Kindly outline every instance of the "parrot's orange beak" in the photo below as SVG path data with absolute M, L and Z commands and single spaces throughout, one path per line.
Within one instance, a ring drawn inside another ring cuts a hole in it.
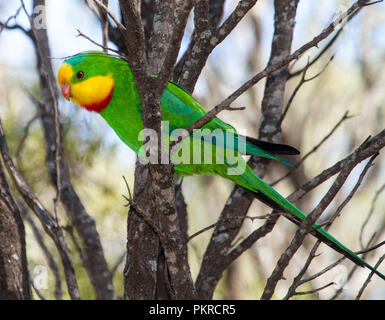
M 61 90 L 64 97 L 68 100 L 70 99 L 71 95 L 71 89 L 70 80 L 73 74 L 73 71 L 72 66 L 66 63 L 63 63 L 59 70 L 58 75 L 58 80 L 60 87 L 61 85 Z
M 70 94 L 71 96 L 71 86 L 69 84 L 65 83 L 61 85 L 61 89 L 62 95 L 63 95 L 65 99 L 69 100 Z

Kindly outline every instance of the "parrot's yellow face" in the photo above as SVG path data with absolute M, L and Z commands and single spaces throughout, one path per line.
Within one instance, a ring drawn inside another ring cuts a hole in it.
M 95 72 L 94 66 L 90 66 L 83 62 L 74 65 L 64 62 L 60 68 L 58 74 L 58 82 L 61 88 L 61 92 L 66 99 L 70 100 L 81 107 L 83 107 L 90 111 L 101 112 L 110 102 L 113 96 L 113 91 L 115 83 L 111 73 L 106 75 L 100 75 Z

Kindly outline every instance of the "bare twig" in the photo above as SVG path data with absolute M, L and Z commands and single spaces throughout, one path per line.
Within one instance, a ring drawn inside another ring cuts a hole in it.
M 110 51 L 116 53 L 118 56 L 119 57 L 127 61 L 127 57 L 126 57 L 122 54 L 119 51 L 109 47 L 103 43 L 104 44 L 101 44 L 97 42 L 88 36 L 86 35 L 78 29 L 77 28 L 78 35 L 76 36 L 80 36 L 86 39 L 96 45 L 103 49 L 105 52 Z M 66 58 L 68 58 L 67 56 Z
M 20 30 L 27 35 L 30 35 L 30 31 L 26 30 L 25 28 L 20 25 L 15 23 L 16 24 L 11 25 L 9 24 L 12 20 L 16 20 L 17 17 L 20 13 L 23 8 L 23 4 L 21 4 L 14 15 L 10 16 L 5 22 L 0 22 L 0 34 L 4 29 L 11 30 Z
M 360 289 L 355 299 L 355 300 L 359 300 L 361 297 L 364 291 L 365 290 L 374 274 L 374 272 L 370 272 L 366 280 Z M 385 259 L 385 254 L 381 256 L 377 262 L 374 267 L 375 268 L 377 269 Z
M 378 198 L 380 195 L 385 189 L 385 184 L 383 184 L 376 192 L 372 200 L 370 209 L 368 214 L 365 220 L 362 225 L 359 236 L 359 241 L 362 249 L 363 248 L 364 248 L 363 240 L 364 230 L 366 226 L 374 212 L 376 203 Z
M 286 178 L 296 169 L 312 154 L 315 152 L 329 139 L 345 120 L 351 119 L 354 116 L 350 115 L 349 116 L 349 111 L 346 111 L 342 117 L 330 131 L 323 139 L 308 152 L 298 161 L 292 169 L 291 169 L 284 175 L 280 178 L 275 181 L 270 185 L 274 186 L 275 185 Z
M 301 79 L 293 91 L 282 113 L 281 117 L 279 121 L 279 125 L 280 127 L 296 95 L 302 86 L 302 85 L 315 79 L 321 75 L 326 69 L 330 63 L 334 58 L 334 56 L 332 56 L 325 65 L 318 73 L 313 76 L 309 78 L 306 78 L 306 74 L 310 66 L 310 62 L 308 62 L 302 73 Z
M 296 292 L 292 295 L 304 295 L 313 294 L 318 292 L 335 284 L 334 282 L 329 282 L 329 283 L 316 289 L 312 290 L 299 292 Z
M 213 3 L 214 1 L 203 1 L 196 1 L 194 15 L 195 29 L 189 47 L 186 52 L 175 67 L 174 78 L 180 85 L 190 92 L 192 92 L 200 74 L 206 63 L 208 57 L 213 50 L 219 44 L 232 32 L 237 25 L 245 16 L 250 9 L 256 4 L 257 0 L 243 0 L 239 1 L 237 6 L 221 26 L 218 29 L 219 19 L 223 11 L 224 1 L 217 1 L 217 3 Z M 208 5 L 204 2 L 209 2 Z
M 127 200 L 127 205 L 126 203 L 125 207 L 131 207 L 135 209 L 135 210 L 141 217 L 150 228 L 157 234 L 159 238 L 163 243 L 167 243 L 168 241 L 167 236 L 163 234 L 158 225 L 157 225 L 152 221 L 151 217 L 148 216 L 145 211 L 141 209 L 141 208 L 133 199 L 131 191 L 127 181 L 125 177 L 123 175 L 123 177 L 129 196 L 122 195 L 125 200 Z
M 34 122 L 38 119 L 39 119 L 40 115 L 38 114 L 36 115 L 28 121 L 24 129 L 24 133 L 22 138 L 21 138 L 16 150 L 15 155 L 17 162 L 19 169 L 21 164 L 20 154 L 27 138 L 28 137 L 30 128 Z
M 98 0 L 93 0 L 96 5 L 105 13 L 109 16 L 111 17 L 111 18 L 120 30 L 125 31 L 126 29 L 126 28 L 113 13 L 109 10 L 104 1 L 103 1 L 104 3 Z
M 337 40 L 344 30 L 344 25 L 341 25 L 341 26 L 336 33 L 322 49 L 305 67 L 300 69 L 293 72 L 289 72 L 289 78 L 295 77 L 299 75 L 304 72 L 305 69 L 311 66 L 317 62 L 332 46 Z M 342 23 L 346 24 L 352 20 L 361 10 L 364 6 L 357 8 L 357 10 L 352 13 L 352 14 L 342 21 Z M 372 2 L 367 5 L 372 5 L 378 2 Z
M 228 222 L 230 222 L 234 220 L 251 220 L 252 222 L 257 219 L 265 219 L 269 216 L 267 215 L 262 215 L 260 216 L 234 216 L 227 219 L 224 219 L 208 226 L 196 232 L 190 236 L 188 237 L 187 242 L 191 240 L 197 236 L 211 229 L 219 226 L 224 225 Z
M 327 272 L 332 269 L 346 259 L 345 255 L 335 262 L 318 272 L 312 275 L 305 279 L 303 279 L 300 281 L 300 285 L 313 280 L 319 277 Z M 385 241 L 382 242 L 374 246 L 364 250 L 361 250 L 354 253 L 358 254 L 364 254 L 376 249 L 385 244 Z M 352 271 L 358 266 L 355 265 Z M 348 277 L 349 280 L 350 276 L 350 274 Z M 331 298 L 334 299 L 334 298 L 335 297 Z
M 108 49 L 106 49 L 108 45 L 109 38 L 108 31 L 109 26 L 108 17 L 106 13 L 105 13 L 101 15 L 102 28 L 103 38 L 103 42 L 104 52 L 105 50 L 106 54 Z M 104 4 L 107 9 L 108 7 L 108 0 L 103 0 L 103 4 Z

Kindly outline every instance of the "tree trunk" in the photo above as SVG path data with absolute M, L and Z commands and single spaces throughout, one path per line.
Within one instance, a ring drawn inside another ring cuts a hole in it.
M 20 211 L 10 190 L 3 167 L 0 161 L 0 300 L 22 300 L 31 299 L 30 282 L 27 266 L 26 252 L 25 235 L 24 227 Z

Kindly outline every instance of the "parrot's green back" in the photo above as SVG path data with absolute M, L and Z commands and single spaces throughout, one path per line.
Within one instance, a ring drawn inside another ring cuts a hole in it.
M 201 128 L 204 134 L 197 137 L 191 135 L 183 141 L 178 150 L 171 158 L 176 158 L 175 173 L 180 176 L 197 174 L 218 175 L 230 180 L 239 185 L 254 192 L 259 199 L 278 210 L 287 212 L 293 216 L 292 220 L 298 224 L 307 216 L 257 176 L 242 158 L 242 153 L 276 160 L 291 165 L 289 161 L 280 158 L 271 152 L 267 151 L 272 145 L 255 140 L 238 136 L 234 128 L 217 118 L 214 118 Z M 84 53 L 65 60 L 75 69 L 86 69 L 86 72 L 97 75 L 104 75 L 111 74 L 115 80 L 113 97 L 110 103 L 100 114 L 117 134 L 124 143 L 137 153 L 139 157 L 146 158 L 143 148 L 143 142 L 138 137 L 143 128 L 143 124 L 140 99 L 132 73 L 127 63 L 117 58 L 101 54 L 90 54 Z M 169 142 L 173 140 L 170 133 L 177 129 L 186 129 L 208 112 L 184 90 L 174 83 L 169 82 L 161 100 L 162 121 L 168 121 L 168 127 L 163 132 L 167 150 Z M 323 229 L 314 224 L 314 230 L 313 234 L 337 251 L 343 254 L 358 265 L 367 267 L 385 280 L 383 275 L 338 241 Z M 212 150 L 209 159 L 204 159 L 206 150 Z M 295 154 L 295 149 L 289 147 L 286 154 Z M 178 157 L 178 151 L 184 150 L 184 157 Z M 222 131 L 227 134 L 217 136 L 213 133 Z M 231 148 L 227 142 L 231 140 Z M 213 135 L 216 139 L 211 139 Z

